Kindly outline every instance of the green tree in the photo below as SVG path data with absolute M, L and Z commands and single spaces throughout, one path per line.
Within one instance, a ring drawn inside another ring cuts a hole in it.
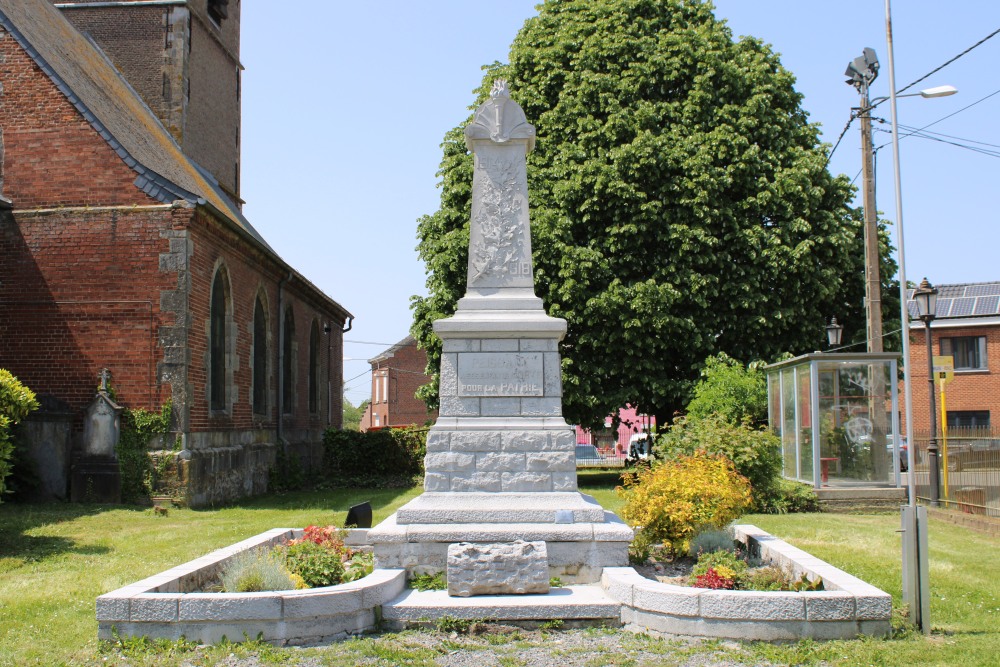
M 353 406 L 348 399 L 344 398 L 343 405 L 343 429 L 347 430 L 356 431 L 360 431 L 360 422 L 370 401 L 369 399 L 364 399 L 357 408 Z
M 723 353 L 707 358 L 699 381 L 694 385 L 693 396 L 686 409 L 687 416 L 695 420 L 717 414 L 735 425 L 746 421 L 755 426 L 763 425 L 767 420 L 767 383 L 760 361 L 745 365 Z
M 819 144 L 817 127 L 809 123 L 793 78 L 769 47 L 753 36 L 734 40 L 729 28 L 714 17 L 710 3 L 700 0 L 547 0 L 521 30 L 511 46 L 509 63 L 488 66 L 476 102 L 484 100 L 494 79 L 502 76 L 536 128 L 539 142 L 527 159 L 536 288 L 551 315 L 567 319 L 569 327 L 563 346 L 563 409 L 569 421 L 592 426 L 621 405 L 631 404 L 665 422 L 686 402 L 705 358 L 721 350 L 739 360 L 775 358 L 781 352 L 819 349 L 828 316 L 851 320 L 862 306 L 863 286 L 860 218 L 847 207 L 853 191 L 846 177 L 833 177 L 826 169 L 826 146 Z M 418 251 L 426 266 L 428 297 L 413 297 L 414 335 L 428 352 L 430 370 L 437 371 L 440 349 L 430 327 L 434 320 L 451 314 L 465 289 L 473 162 L 463 143 L 462 125 L 446 133 L 442 148 L 440 209 L 418 221 Z M 436 385 L 425 387 L 421 397 L 435 405 Z

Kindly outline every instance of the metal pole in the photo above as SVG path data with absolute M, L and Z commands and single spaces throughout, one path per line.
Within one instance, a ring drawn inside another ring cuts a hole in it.
M 899 144 L 894 69 L 894 54 L 892 36 L 890 0 L 885 0 L 887 48 L 888 54 L 888 71 L 890 90 L 891 126 L 893 153 L 896 217 L 897 259 L 899 280 L 901 329 L 904 390 L 905 431 L 909 444 L 907 453 L 908 483 L 908 505 L 916 506 L 915 467 L 915 444 L 913 440 L 913 421 L 910 355 L 910 319 L 907 301 L 907 288 L 904 241 L 903 215 L 899 153 Z
M 908 287 L 906 277 L 898 129 L 892 29 L 890 0 L 885 0 L 885 12 L 890 98 L 896 216 L 897 249 L 899 280 L 902 351 L 904 372 L 904 405 L 906 426 L 908 469 L 908 505 L 902 510 L 903 528 L 903 598 L 910 604 L 910 620 L 926 634 L 930 633 L 928 560 L 927 556 L 926 509 L 916 505 L 915 465 L 916 459 L 912 425 L 913 421 L 910 354 L 910 316 L 906 297 Z
M 931 322 L 931 317 L 924 319 L 925 325 L 928 372 L 928 382 L 930 413 L 930 437 L 928 448 L 930 498 L 931 506 L 939 507 L 939 477 L 937 431 L 937 423 L 934 393 L 935 389 L 933 363 L 933 352 Z

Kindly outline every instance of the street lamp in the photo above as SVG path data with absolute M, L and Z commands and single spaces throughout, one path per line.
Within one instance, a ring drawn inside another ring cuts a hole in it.
M 826 326 L 826 331 L 828 338 L 829 347 L 832 348 L 839 346 L 841 344 L 842 336 L 843 326 L 837 323 L 836 317 L 833 317 L 829 325 Z
M 924 322 L 925 328 L 928 365 L 929 401 L 930 409 L 930 437 L 928 450 L 930 497 L 931 505 L 935 507 L 939 505 L 939 483 L 938 450 L 936 435 L 937 427 L 936 419 L 934 374 L 933 365 L 933 351 L 931 325 L 936 316 L 936 306 L 938 290 L 931 285 L 925 277 L 915 291 L 913 297 L 916 303 L 920 320 Z

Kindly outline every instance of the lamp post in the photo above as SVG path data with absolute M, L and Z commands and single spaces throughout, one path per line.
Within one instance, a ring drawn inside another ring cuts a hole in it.
M 830 324 L 825 327 L 828 338 L 828 345 L 831 349 L 841 345 L 843 326 L 838 323 L 836 317 L 832 317 Z
M 933 352 L 931 322 L 936 318 L 936 305 L 938 290 L 931 285 L 925 277 L 915 291 L 913 295 L 917 305 L 919 317 L 925 325 L 928 371 L 928 380 L 930 415 L 930 437 L 928 448 L 930 498 L 931 506 L 939 506 L 939 478 L 936 412 L 934 391 L 935 393 L 933 362 Z

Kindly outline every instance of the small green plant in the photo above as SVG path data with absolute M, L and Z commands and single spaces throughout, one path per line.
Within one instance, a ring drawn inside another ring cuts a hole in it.
M 283 563 L 276 555 L 263 548 L 244 551 L 232 557 L 223 567 L 220 577 L 223 591 L 232 593 L 237 592 L 252 592 L 295 589 L 296 585 Z
M 444 571 L 431 574 L 423 574 L 415 575 L 410 581 L 410 586 L 414 589 L 419 591 L 438 590 L 447 590 L 447 583 Z
M 559 588 L 563 586 L 562 580 L 558 577 L 550 577 L 549 584 L 550 588 Z
M 815 581 L 811 580 L 803 573 L 799 578 L 790 584 L 790 589 L 796 591 L 817 591 L 824 590 L 824 585 L 821 577 L 817 577 Z
M 728 550 L 720 550 L 701 554 L 696 564 L 692 569 L 692 576 L 699 577 L 706 574 L 711 568 L 719 576 L 733 581 L 736 586 L 740 585 L 748 569 L 748 563 L 736 553 Z
M 463 619 L 454 617 L 450 615 L 443 615 L 435 621 L 435 626 L 438 631 L 445 633 L 453 633 L 463 634 L 467 633 L 472 626 L 480 621 L 473 619 Z
M 359 552 L 354 553 L 348 560 L 344 562 L 344 573 L 342 579 L 344 583 L 358 580 L 372 573 L 374 566 L 374 554 L 371 552 Z
M 696 559 L 700 554 L 724 550 L 733 550 L 734 546 L 733 536 L 726 530 L 720 530 L 712 528 L 708 528 L 700 531 L 692 539 L 688 551 L 688 555 Z
M 301 577 L 307 586 L 312 588 L 336 585 L 342 583 L 345 570 L 341 552 L 310 540 L 305 540 L 280 546 L 275 549 L 278 556 L 284 558 L 284 564 L 288 571 Z
M 542 623 L 539 627 L 542 630 L 561 630 L 565 624 L 563 619 L 551 619 Z
M 785 572 L 781 568 L 773 566 L 766 566 L 748 571 L 743 581 L 743 588 L 746 590 L 763 591 L 778 591 L 787 590 L 788 586 L 788 579 Z

